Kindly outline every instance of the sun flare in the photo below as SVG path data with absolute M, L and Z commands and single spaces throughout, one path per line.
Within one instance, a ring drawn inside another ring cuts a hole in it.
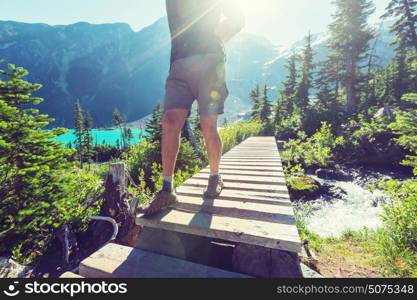
M 274 13 L 274 9 L 276 6 L 276 2 L 279 0 L 239 0 L 238 2 L 242 9 L 247 19 L 258 19 L 267 16 L 269 16 Z

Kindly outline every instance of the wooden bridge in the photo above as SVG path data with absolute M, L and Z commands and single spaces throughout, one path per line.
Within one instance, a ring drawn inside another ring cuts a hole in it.
M 136 223 L 142 227 L 136 247 L 132 248 L 113 244 L 109 244 L 82 262 L 80 266 L 80 276 L 97 278 L 110 277 L 158 278 L 165 277 L 303 277 L 298 256 L 301 251 L 301 244 L 276 142 L 273 137 L 252 137 L 222 156 L 220 171 L 226 187 L 218 199 L 204 199 L 202 195 L 209 176 L 209 169 L 204 169 L 177 189 L 179 203 L 153 217 L 137 216 Z M 63 277 L 72 277 L 70 273 Z

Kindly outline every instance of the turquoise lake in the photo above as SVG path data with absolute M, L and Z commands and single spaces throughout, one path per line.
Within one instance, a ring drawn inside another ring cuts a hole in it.
M 99 145 L 110 145 L 115 146 L 117 145 L 116 140 L 122 141 L 120 130 L 92 130 L 93 142 L 94 145 L 98 144 Z M 54 139 L 56 141 L 64 143 L 66 146 L 69 142 L 74 143 L 76 139 L 75 130 L 71 130 L 71 131 Z M 132 129 L 133 138 L 130 142 L 131 145 L 139 143 L 142 138 L 146 135 L 146 131 L 138 129 Z

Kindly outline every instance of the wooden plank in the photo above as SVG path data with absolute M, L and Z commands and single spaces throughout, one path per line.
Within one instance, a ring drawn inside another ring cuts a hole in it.
M 241 170 L 230 170 L 224 169 L 219 171 L 222 173 L 220 174 L 225 175 L 240 175 L 258 177 L 256 176 L 264 177 L 281 178 L 285 178 L 283 172 L 275 171 L 268 171 L 270 172 L 265 171 L 261 171 Z M 200 172 L 200 174 L 210 174 L 210 170 L 209 169 L 205 169 Z
M 151 218 L 147 218 L 139 215 L 135 222 L 139 225 L 174 231 L 220 239 L 228 241 L 257 245 L 273 249 L 279 249 L 291 252 L 301 253 L 301 244 L 296 226 L 292 225 L 253 220 L 243 219 L 209 214 L 202 212 L 190 212 L 173 209 L 166 210 Z
M 71 272 L 67 272 L 63 274 L 58 278 L 67 279 L 80 279 L 85 277 L 82 276 Z
M 223 190 L 221 196 L 217 198 L 220 199 L 235 201 L 243 201 L 248 202 L 269 204 L 274 203 L 278 203 L 282 205 L 292 206 L 287 190 L 281 193 L 262 192 L 250 191 L 241 191 L 227 190 Z M 203 188 L 193 187 L 185 187 L 183 186 L 176 189 L 177 195 L 186 195 L 199 197 L 203 197 Z
M 277 167 L 271 166 L 266 167 L 250 166 L 243 166 L 243 167 L 239 165 L 220 165 L 220 171 L 225 170 L 240 170 L 245 171 L 250 170 L 248 171 L 253 171 L 278 172 L 283 172 L 283 170 L 282 166 L 275 166 Z
M 288 191 L 286 186 L 284 182 L 279 185 L 256 184 L 241 183 L 238 182 L 234 183 L 225 184 L 225 190 L 230 190 L 249 191 L 253 191 L 278 192 L 286 192 Z M 193 179 L 193 178 L 188 180 L 182 185 L 185 186 L 206 187 L 207 185 L 207 180 Z
M 261 162 L 263 161 L 257 162 L 247 162 L 243 161 L 239 162 L 229 162 L 225 161 L 227 162 L 221 162 L 221 166 L 243 166 L 264 167 L 276 167 L 277 163 L 275 162 Z
M 181 195 L 179 198 L 179 204 L 175 205 L 175 208 L 196 212 L 204 212 L 212 214 L 245 219 L 256 220 L 295 225 L 296 224 L 292 207 L 286 206 L 280 206 L 275 203 L 267 204 L 262 204 L 250 202 L 236 201 L 232 201 L 220 199 L 202 199 L 202 197 L 192 196 L 185 196 Z
M 240 174 L 230 175 L 223 173 L 222 174 L 222 178 L 224 182 L 236 183 L 249 183 L 256 184 L 277 185 L 284 185 L 286 184 L 285 179 L 284 177 L 276 177 L 278 178 L 270 177 L 266 177 L 256 176 L 258 177 L 241 175 Z M 195 179 L 199 179 L 206 180 L 206 182 L 209 178 L 209 174 L 199 173 L 192 178 Z
M 132 248 L 110 243 L 83 261 L 80 266 L 80 274 L 87 278 L 248 278 L 248 276 L 218 269 L 193 263 L 183 260 Z

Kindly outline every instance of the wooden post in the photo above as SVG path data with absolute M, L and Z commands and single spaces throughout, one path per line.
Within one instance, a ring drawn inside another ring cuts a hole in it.
M 128 195 L 126 175 L 126 168 L 124 163 L 116 163 L 110 165 L 109 172 L 105 186 L 105 192 L 104 196 L 105 200 L 102 207 L 100 215 L 112 217 L 119 224 L 119 233 L 116 242 L 128 246 L 135 246 L 140 227 L 136 225 L 134 216 L 130 213 L 130 209 L 128 201 Z M 107 232 L 113 230 L 106 224 L 100 224 L 100 226 L 106 226 L 105 234 L 101 233 L 107 237 L 112 234 Z

